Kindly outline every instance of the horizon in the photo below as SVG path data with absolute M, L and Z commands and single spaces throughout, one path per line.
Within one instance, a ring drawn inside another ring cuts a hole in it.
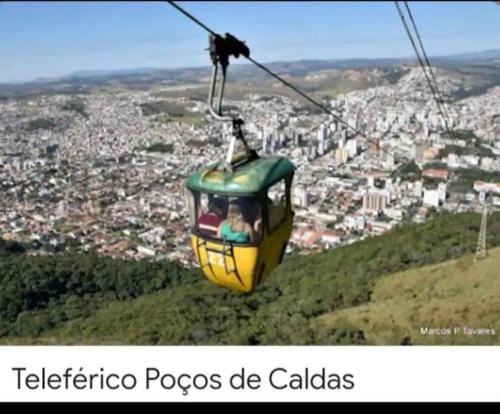
M 200 69 L 209 69 L 212 67 L 209 60 L 207 63 L 196 66 L 168 67 L 127 67 L 118 69 L 110 70 L 99 68 L 80 69 L 70 73 L 66 73 L 56 77 L 41 77 L 33 79 L 16 81 L 0 82 L 0 85 L 19 85 L 46 81 L 49 82 L 66 79 L 75 76 L 83 76 L 79 73 L 89 73 L 93 76 L 100 76 L 99 72 L 104 72 L 101 76 L 112 76 L 121 72 L 134 72 L 142 70 L 162 71 Z M 320 59 L 312 57 L 312 58 L 292 60 L 279 60 L 267 62 L 260 62 L 266 65 L 281 63 L 289 63 L 305 61 L 336 61 L 341 62 L 353 60 L 369 60 L 373 61 L 382 60 L 411 60 L 418 64 L 416 56 L 404 56 L 402 57 L 381 57 L 367 58 L 363 57 L 329 58 Z M 471 54 L 479 54 L 491 52 L 496 52 L 500 53 L 500 48 L 481 50 L 466 52 L 460 52 L 449 55 L 443 55 L 429 56 L 430 59 L 448 58 L 456 56 Z M 231 65 L 236 66 L 253 65 L 250 62 L 238 60 L 232 60 Z
M 63 78 L 82 71 L 102 71 L 109 72 L 133 70 L 137 68 L 169 69 L 199 68 L 211 65 L 207 53 L 207 34 L 168 4 L 153 2 L 1 2 L 0 7 L 0 61 L 7 62 L 0 70 L 0 84 L 16 84 Z M 248 43 L 255 58 L 262 62 L 290 62 L 304 60 L 404 59 L 413 57 L 413 50 L 392 2 L 355 3 L 357 2 L 201 2 L 184 1 L 182 6 L 218 33 L 229 32 Z M 498 49 L 500 7 L 494 3 L 484 2 L 450 3 L 446 2 L 409 2 L 429 57 L 447 56 Z

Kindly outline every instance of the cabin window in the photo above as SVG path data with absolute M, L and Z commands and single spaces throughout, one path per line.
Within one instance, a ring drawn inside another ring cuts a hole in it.
M 284 179 L 278 182 L 269 188 L 267 193 L 268 199 L 268 212 L 269 232 L 273 233 L 280 224 L 285 220 L 287 211 L 289 187 Z
M 212 194 L 201 193 L 199 198 L 198 219 L 198 230 L 200 234 L 206 237 L 217 237 L 219 226 L 225 218 L 227 214 L 227 201 L 226 197 Z
M 226 240 L 226 242 L 248 244 L 258 242 L 262 239 L 262 218 L 261 209 L 258 200 L 253 197 L 233 197 L 207 193 L 201 193 L 199 198 L 198 209 L 197 229 L 199 234 L 203 237 L 220 240 Z
M 189 220 L 190 226 L 193 227 L 196 225 L 196 210 L 195 195 L 189 190 L 187 190 L 185 194 L 188 208 Z

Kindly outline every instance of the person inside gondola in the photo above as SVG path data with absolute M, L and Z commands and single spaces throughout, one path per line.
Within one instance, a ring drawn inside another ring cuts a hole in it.
M 240 205 L 244 220 L 252 226 L 254 233 L 254 241 L 260 240 L 262 229 L 262 220 L 260 210 L 260 206 L 256 200 L 248 197 L 243 197 L 239 199 L 239 205 Z
M 227 218 L 220 225 L 217 233 L 219 237 L 228 242 L 235 243 L 250 243 L 254 241 L 256 236 L 253 227 L 249 222 L 245 220 L 242 209 L 238 203 L 230 203 L 228 209 Z
M 200 231 L 208 236 L 213 237 L 217 237 L 218 233 L 218 229 L 221 223 L 223 222 L 226 215 L 227 206 L 227 202 L 222 198 L 218 197 L 210 196 L 208 204 L 208 210 L 200 215 L 198 222 L 198 227 Z

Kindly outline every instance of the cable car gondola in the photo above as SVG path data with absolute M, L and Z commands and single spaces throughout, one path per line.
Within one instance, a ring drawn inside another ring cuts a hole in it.
M 227 68 L 230 56 L 238 57 L 242 55 L 248 58 L 250 52 L 247 46 L 229 33 L 224 36 L 210 35 L 210 54 L 213 64 L 213 70 L 208 101 L 210 113 L 218 120 L 232 123 L 232 134 L 226 159 L 212 164 L 193 174 L 187 179 L 186 184 L 189 206 L 193 249 L 201 268 L 208 279 L 216 284 L 243 292 L 251 292 L 270 275 L 273 269 L 281 263 L 292 231 L 294 213 L 291 206 L 291 188 L 295 168 L 291 161 L 281 156 L 259 156 L 256 151 L 250 148 L 243 134 L 241 118 L 222 116 L 221 109 Z M 222 73 L 216 110 L 213 101 L 219 65 Z M 241 142 L 245 150 L 240 154 L 234 155 L 235 144 Z

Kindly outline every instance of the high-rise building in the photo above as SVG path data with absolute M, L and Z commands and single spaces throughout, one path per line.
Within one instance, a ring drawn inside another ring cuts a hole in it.
M 297 147 L 301 146 L 302 142 L 302 134 L 295 131 L 293 131 L 293 142 L 295 147 Z
M 414 184 L 413 193 L 415 197 L 422 197 L 423 187 L 423 182 L 419 180 L 420 181 L 415 181 Z
M 353 158 L 354 157 L 358 154 L 358 143 L 357 138 L 353 138 L 349 140 L 348 140 L 346 144 L 346 148 L 348 152 L 349 156 L 349 157 Z
M 337 148 L 335 151 L 335 159 L 343 163 L 347 162 L 349 155 L 348 150 L 344 148 Z
M 297 187 L 293 192 L 293 204 L 299 207 L 303 208 L 307 208 L 309 204 L 309 192 L 303 187 Z
M 277 127 L 273 132 L 273 147 L 272 151 L 274 151 L 275 148 L 279 148 L 281 146 L 280 143 L 280 137 L 279 130 Z
M 339 149 L 343 149 L 345 146 L 345 142 L 346 140 L 343 133 L 342 132 L 338 140 L 338 147 Z
M 278 133 L 278 137 L 279 147 L 283 147 L 285 145 L 286 137 L 284 131 L 279 131 Z
M 383 211 L 387 206 L 387 196 L 385 194 L 369 192 L 363 195 L 363 210 L 369 212 L 376 212 Z
M 344 143 L 347 139 L 347 129 L 343 129 L 341 132 L 341 137 L 344 141 Z
M 255 133 L 258 140 L 262 141 L 264 134 L 264 128 L 260 127 L 256 127 L 256 131 Z
M 313 159 L 317 157 L 317 147 L 313 145 L 310 145 L 308 149 L 309 156 L 312 160 Z
M 424 159 L 424 154 L 426 147 L 425 143 L 421 141 L 417 141 L 414 145 L 413 150 L 413 156 L 415 160 L 416 163 L 423 163 Z
M 317 152 L 319 156 L 320 156 L 324 155 L 325 151 L 325 148 L 324 141 L 318 141 L 317 148 Z
M 327 138 L 328 131 L 324 124 L 321 124 L 318 129 L 317 134 L 318 141 L 325 141 Z
M 267 153 L 268 149 L 268 135 L 264 133 L 263 135 L 262 133 L 262 151 L 263 153 Z
M 447 184 L 445 183 L 439 183 L 438 186 L 438 197 L 439 201 L 444 203 L 446 200 L 447 188 Z

